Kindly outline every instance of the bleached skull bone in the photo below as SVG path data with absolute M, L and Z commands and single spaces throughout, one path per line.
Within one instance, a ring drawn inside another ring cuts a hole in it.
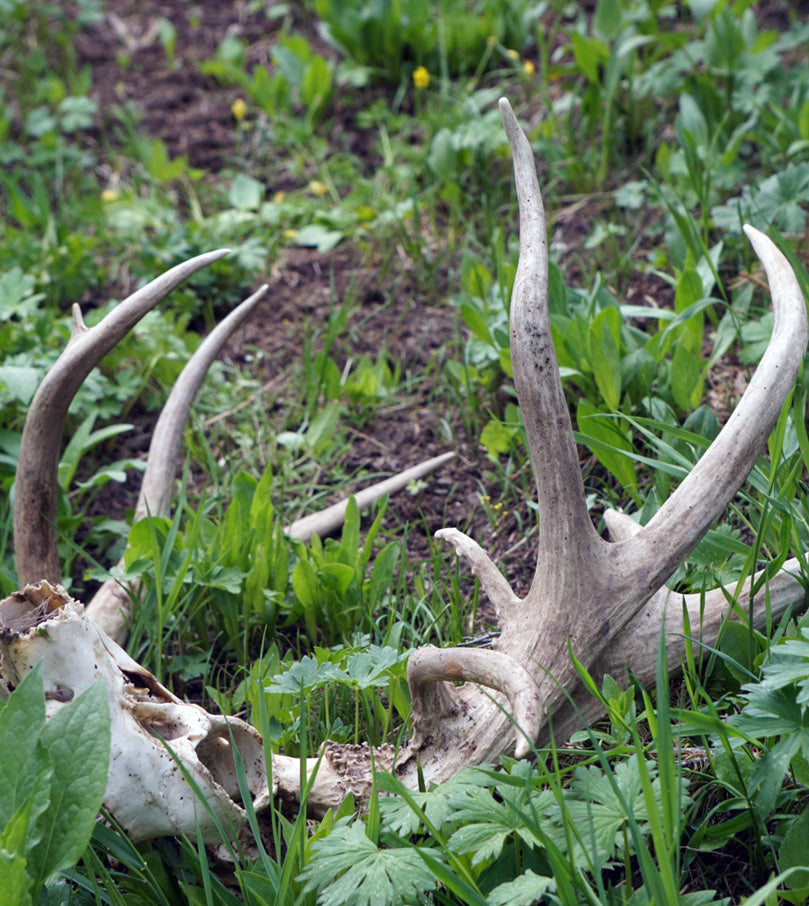
M 262 741 L 256 730 L 239 719 L 222 717 L 180 700 L 83 615 L 84 606 L 72 599 L 62 587 L 44 581 L 28 586 L 0 602 L 0 671 L 8 693 L 41 661 L 46 695 L 46 712 L 49 717 L 100 678 L 107 688 L 111 720 L 111 756 L 104 807 L 135 842 L 167 834 L 196 836 L 198 829 L 205 842 L 221 842 L 217 822 L 230 837 L 245 823 L 245 811 L 241 804 L 233 754 L 234 743 L 244 761 L 247 783 L 256 806 L 268 800 Z

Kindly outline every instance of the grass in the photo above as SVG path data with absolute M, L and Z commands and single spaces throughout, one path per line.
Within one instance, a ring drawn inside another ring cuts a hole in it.
M 719 429 L 706 401 L 733 397 L 733 379 L 756 363 L 772 324 L 740 223 L 766 228 L 791 255 L 804 290 L 809 189 L 809 33 L 798 20 L 772 27 L 749 5 L 600 1 L 590 16 L 574 5 L 482 2 L 473 18 L 464 3 L 312 3 L 275 9 L 268 59 L 260 66 L 242 40 L 230 34 L 200 68 L 233 99 L 234 156 L 213 173 L 197 170 L 158 139 L 141 137 L 132 109 L 99 110 L 76 48 L 76 37 L 103 14 L 103 4 L 82 0 L 71 17 L 58 5 L 7 1 L 0 30 L 0 57 L 20 77 L 5 88 L 0 123 L 0 487 L 0 591 L 15 589 L 9 500 L 24 414 L 40 377 L 67 341 L 66 304 L 81 298 L 107 305 L 108 285 L 133 284 L 196 252 L 229 244 L 235 253 L 185 285 L 90 377 L 71 411 L 59 512 L 65 571 L 78 595 L 89 589 L 128 542 L 126 570 L 144 581 L 129 651 L 180 694 L 253 720 L 269 748 L 304 755 L 326 739 L 396 743 L 408 718 L 405 653 L 419 644 L 453 644 L 477 629 L 478 591 L 433 543 L 416 559 L 408 543 L 424 526 L 386 522 L 384 504 L 362 523 L 352 512 L 340 537 L 306 544 L 286 540 L 280 526 L 339 488 L 355 487 L 349 442 L 395 406 L 432 408 L 442 443 L 482 451 L 478 497 L 494 537 L 535 538 L 532 483 L 510 379 L 508 301 L 516 267 L 515 212 L 508 155 L 494 102 L 506 94 L 529 127 L 550 215 L 552 325 L 565 388 L 577 422 L 591 511 L 620 504 L 649 518 Z M 319 822 L 272 810 L 269 835 L 234 853 L 233 884 L 225 884 L 197 840 L 161 840 L 134 848 L 117 828 L 97 824 L 83 858 L 44 888 L 39 903 L 247 904 L 280 903 L 800 903 L 809 889 L 806 619 L 797 614 L 758 633 L 740 616 L 712 649 L 691 646 L 681 681 L 670 683 L 661 657 L 656 691 L 583 677 L 604 703 L 608 720 L 538 754 L 536 763 L 470 770 L 441 788 L 408 792 L 383 775 L 368 816 L 355 817 L 350 804 Z M 188 435 L 189 460 L 173 516 L 129 525 L 99 513 L 92 500 L 134 468 L 109 442 L 129 420 L 155 410 L 204 331 L 296 247 L 341 254 L 375 273 L 384 307 L 413 299 L 443 315 L 455 334 L 431 359 L 402 363 L 395 336 L 371 354 L 361 349 L 366 318 L 359 289 L 324 271 L 325 304 L 306 313 L 299 358 L 257 348 L 217 366 Z M 808 547 L 806 377 L 802 377 L 762 460 L 723 521 L 708 534 L 674 577 L 679 590 L 700 591 L 794 555 Z M 177 35 L 165 21 L 159 31 L 168 64 L 174 66 Z M 323 45 L 302 22 L 316 14 L 336 43 Z M 728 376 L 727 389 L 710 381 L 717 362 Z M 333 141 L 337 123 L 353 141 Z

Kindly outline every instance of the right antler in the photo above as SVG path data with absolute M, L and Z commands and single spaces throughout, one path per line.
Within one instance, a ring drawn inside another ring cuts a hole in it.
M 61 582 L 56 529 L 57 495 L 57 474 L 64 420 L 72 399 L 88 374 L 140 319 L 164 299 L 177 285 L 199 270 L 229 253 L 226 248 L 197 256 L 169 270 L 124 300 L 91 329 L 85 326 L 78 304 L 73 306 L 73 328 L 66 348 L 46 375 L 33 398 L 22 433 L 14 493 L 14 545 L 19 584 L 29 585 L 44 579 L 53 584 Z M 212 362 L 230 337 L 249 316 L 269 289 L 265 284 L 225 318 L 200 345 L 179 376 L 155 426 L 135 512 L 135 520 L 168 513 L 184 429 L 194 399 Z M 87 607 L 87 614 L 120 645 L 126 640 L 130 603 L 138 588 L 137 580 L 123 583 L 111 578 L 103 583 Z M 428 460 L 359 492 L 356 497 L 359 506 L 364 508 L 435 470 L 455 454 L 447 453 Z M 347 500 L 297 521 L 285 530 L 289 536 L 306 541 L 314 534 L 327 535 L 343 523 Z

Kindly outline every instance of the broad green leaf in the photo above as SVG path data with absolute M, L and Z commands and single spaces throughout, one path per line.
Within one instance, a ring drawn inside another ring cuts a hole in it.
M 565 803 L 565 819 L 578 829 L 579 842 L 594 861 L 599 862 L 610 859 L 623 842 L 628 819 L 625 802 L 643 834 L 648 832 L 649 813 L 643 793 L 641 773 L 637 755 L 633 754 L 627 760 L 616 763 L 611 779 L 599 767 L 577 768 L 571 786 L 571 794 Z M 655 805 L 658 811 L 662 808 L 660 781 L 656 778 L 652 784 Z M 655 779 L 657 772 L 657 766 L 649 760 L 645 765 L 649 776 Z M 684 784 L 682 805 L 686 805 L 685 786 Z M 594 842 L 597 848 L 596 853 L 590 850 Z
M 779 850 L 779 868 L 783 871 L 787 869 L 799 867 L 807 869 L 796 873 L 790 877 L 789 884 L 793 889 L 797 887 L 809 887 L 809 808 L 805 808 L 798 818 L 794 820 L 785 834 Z
M 256 179 L 245 174 L 239 173 L 234 178 L 229 189 L 228 200 L 232 207 L 241 210 L 257 210 L 262 202 L 264 194 L 264 185 Z
M 460 309 L 461 315 L 465 323 L 472 333 L 480 340 L 490 345 L 494 346 L 494 341 L 484 314 L 475 306 L 468 304 L 463 304 Z
M 617 308 L 609 306 L 597 314 L 588 328 L 588 345 L 592 370 L 598 388 L 609 410 L 615 411 L 619 410 L 621 394 L 620 314 Z
M 23 366 L 5 365 L 0 367 L 0 385 L 3 385 L 8 393 L 25 406 L 29 404 L 38 386 L 42 376 L 40 369 L 30 366 Z
M 467 768 L 443 784 L 433 785 L 425 792 L 412 791 L 411 795 L 417 807 L 421 809 L 427 819 L 434 827 L 441 828 L 453 815 L 458 801 L 467 791 L 471 792 L 491 784 L 490 774 L 478 768 Z M 385 826 L 401 836 L 407 836 L 416 832 L 419 828 L 421 819 L 404 798 L 397 796 L 386 796 L 379 800 L 380 812 Z M 397 786 L 384 774 L 379 774 L 377 780 L 379 789 L 389 793 L 396 792 Z
M 599 67 L 609 59 L 609 48 L 601 41 L 595 38 L 589 38 L 575 30 L 571 35 L 573 52 L 578 67 L 585 75 L 590 83 L 596 85 L 600 84 L 600 74 Z
M 14 317 L 23 320 L 31 316 L 38 309 L 38 303 L 45 298 L 44 293 L 33 293 L 36 284 L 36 280 L 33 275 L 24 273 L 20 267 L 16 266 L 0 274 L 0 322 L 8 320 Z
M 296 245 L 304 247 L 315 247 L 319 253 L 324 254 L 332 250 L 342 239 L 344 234 L 336 230 L 331 230 L 318 224 L 311 224 L 299 230 L 296 235 L 294 240 Z
M 399 654 L 395 648 L 372 645 L 368 650 L 358 652 L 350 656 L 345 663 L 345 672 L 352 683 L 360 688 L 367 688 L 373 686 L 386 686 L 389 681 L 389 669 L 409 656 L 409 652 Z
M 514 426 L 508 425 L 497 419 L 490 419 L 481 432 L 480 441 L 487 453 L 489 459 L 496 461 L 500 455 L 504 455 L 512 450 L 516 441 L 520 435 L 520 429 Z
M 350 586 L 355 576 L 355 569 L 343 563 L 327 563 L 320 570 L 319 575 L 325 585 L 333 590 L 340 598 L 344 597 Z
M 337 401 L 325 406 L 313 419 L 305 435 L 305 442 L 310 451 L 316 456 L 324 452 L 333 444 L 340 418 L 340 405 Z
M 2 891 L 2 901 L 10 906 L 32 906 L 32 880 L 26 870 L 26 860 L 20 854 L 9 852 L 0 846 L 0 891 Z
M 697 356 L 701 353 L 704 317 L 698 303 L 704 298 L 703 281 L 696 269 L 688 267 L 678 277 L 674 303 L 676 312 L 680 314 L 695 306 L 697 310 L 679 329 L 670 331 L 667 349 L 676 336 L 678 344 L 686 344 L 689 352 Z
M 577 419 L 578 429 L 577 440 L 587 446 L 601 463 L 610 471 L 626 490 L 633 494 L 637 491 L 637 478 L 631 457 L 634 451 L 632 445 L 622 431 L 617 417 L 601 412 L 582 399 L 577 408 Z
M 48 720 L 42 733 L 42 739 L 52 758 L 54 768 L 49 809 L 37 820 L 42 831 L 41 841 L 31 854 L 32 873 L 44 880 L 60 870 L 71 867 L 81 856 L 89 841 L 107 784 L 110 750 L 110 719 L 107 690 L 102 680 L 98 680 L 73 701 L 61 708 Z
M 556 886 L 554 879 L 536 874 L 529 869 L 512 881 L 501 884 L 492 890 L 487 897 L 487 902 L 493 906 L 530 906 L 543 898 L 546 893 L 554 891 Z
M 678 406 L 685 411 L 690 411 L 698 406 L 702 395 L 703 378 L 702 363 L 698 356 L 689 351 L 686 344 L 677 344 L 671 363 L 670 379 L 673 396 Z
M 362 821 L 357 820 L 350 824 L 336 824 L 329 836 L 313 845 L 314 856 L 297 880 L 303 882 L 305 893 L 319 891 L 318 903 L 322 906 L 392 906 L 406 900 L 419 897 L 435 888 L 437 883 L 434 876 L 413 847 L 381 849 L 368 838 Z
M 352 494 L 347 502 L 339 550 L 339 562 L 352 568 L 352 578 L 353 576 L 353 569 L 357 564 L 357 559 L 359 551 L 360 519 L 358 506 L 355 498 Z
M 38 664 L 19 684 L 0 713 L 0 828 L 6 828 L 20 808 L 32 797 L 30 818 L 32 822 L 48 807 L 50 780 L 53 768 L 49 754 L 39 738 L 45 725 L 45 702 L 41 668 Z M 36 842 L 36 838 L 29 832 L 29 845 Z
M 547 817 L 555 802 L 553 793 L 548 790 L 536 792 L 529 785 L 501 783 L 494 792 L 482 787 L 467 790 L 462 796 L 455 797 L 452 821 L 461 825 L 451 836 L 449 843 L 454 852 L 475 854 L 471 857 L 473 866 L 499 856 L 505 843 L 513 836 L 519 837 L 527 847 L 536 848 L 540 843 L 525 816 L 534 815 L 541 821 Z

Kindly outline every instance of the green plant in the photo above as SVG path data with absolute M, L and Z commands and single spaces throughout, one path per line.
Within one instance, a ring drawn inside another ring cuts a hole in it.
M 333 65 L 323 56 L 314 52 L 305 36 L 293 35 L 283 36 L 271 51 L 271 57 L 277 71 L 272 71 L 260 65 L 253 67 L 250 73 L 246 73 L 244 49 L 238 39 L 227 37 L 220 45 L 214 59 L 202 64 L 202 71 L 228 84 L 238 84 L 269 118 L 292 114 L 296 108 L 303 108 L 305 125 L 302 136 L 309 134 L 328 109 L 334 89 Z
M 315 0 L 314 9 L 327 27 L 329 37 L 353 62 L 378 72 L 394 84 L 402 84 L 416 66 L 424 66 L 431 72 L 455 77 L 476 71 L 482 59 L 488 59 L 494 42 L 521 52 L 527 41 L 529 26 L 536 12 L 527 2 L 508 3 L 497 0 L 470 2 L 466 0 L 446 0 L 438 6 L 421 0 L 351 0 L 342 4 L 331 0 Z
M 110 744 L 110 721 L 105 687 L 100 680 L 45 720 L 46 702 L 41 668 L 34 668 L 0 707 L 0 744 L 3 752 L 0 794 L 0 875 L 6 900 L 16 906 L 51 902 L 51 897 L 59 897 L 57 875 L 75 864 L 87 848 L 106 785 Z

